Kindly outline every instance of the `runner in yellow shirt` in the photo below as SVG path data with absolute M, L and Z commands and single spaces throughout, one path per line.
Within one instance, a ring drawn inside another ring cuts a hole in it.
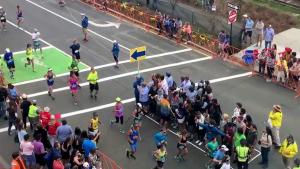
M 90 120 L 89 133 L 90 134 L 94 136 L 96 136 L 99 132 L 100 134 L 99 130 L 99 126 L 101 123 L 100 118 L 99 120 L 99 115 L 95 112 L 94 111 L 92 119 Z M 98 139 L 95 141 L 98 142 Z
M 94 67 L 92 67 L 90 73 L 88 74 L 87 81 L 89 81 L 90 91 L 90 97 L 93 98 L 93 96 L 96 100 L 97 96 L 97 95 L 99 88 L 97 81 L 99 78 L 98 79 L 98 74 L 96 70 L 95 71 Z
M 35 72 L 34 67 L 34 63 L 33 52 L 32 45 L 31 44 L 27 44 L 26 51 L 26 55 L 27 63 L 25 63 L 25 67 L 27 67 L 27 65 L 32 65 L 32 69 L 34 73 Z

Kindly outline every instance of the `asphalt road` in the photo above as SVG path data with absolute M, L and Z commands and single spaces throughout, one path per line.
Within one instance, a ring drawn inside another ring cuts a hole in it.
M 136 161 L 131 161 L 125 158 L 125 150 L 128 146 L 125 137 L 114 127 L 109 126 L 109 120 L 113 117 L 111 104 L 118 95 L 125 100 L 133 97 L 132 83 L 135 78 L 137 67 L 137 63 L 122 63 L 119 70 L 107 64 L 114 62 L 111 54 L 112 40 L 118 40 L 122 46 L 119 60 L 129 60 L 129 53 L 128 49 L 144 45 L 147 45 L 147 55 L 151 56 L 159 54 L 165 54 L 160 57 L 151 58 L 141 62 L 140 68 L 145 79 L 149 79 L 152 73 L 157 72 L 164 73 L 169 70 L 178 82 L 181 75 L 188 75 L 195 81 L 202 79 L 218 79 L 219 82 L 213 83 L 214 94 L 220 102 L 223 111 L 231 114 L 236 102 L 242 102 L 247 111 L 251 114 L 259 128 L 264 127 L 267 116 L 273 104 L 281 104 L 284 112 L 284 120 L 281 132 L 282 138 L 292 133 L 296 140 L 300 140 L 297 123 L 299 110 L 299 100 L 293 99 L 294 93 L 275 84 L 266 83 L 262 78 L 244 76 L 228 80 L 224 78 L 249 72 L 243 68 L 215 59 L 196 51 L 184 51 L 185 47 L 147 32 L 130 23 L 125 22 L 106 14 L 95 10 L 77 1 L 67 1 L 67 6 L 63 8 L 58 7 L 55 0 L 35 0 L 31 1 L 23 0 L 1 0 L 1 5 L 6 9 L 8 21 L 16 23 L 16 4 L 20 5 L 23 10 L 24 18 L 23 28 L 31 33 L 35 27 L 39 29 L 42 39 L 69 54 L 69 46 L 74 38 L 79 39 L 82 46 L 82 62 L 90 66 L 108 65 L 97 69 L 101 79 L 106 79 L 100 82 L 100 92 L 97 100 L 89 99 L 89 91 L 87 86 L 83 86 L 79 94 L 79 105 L 74 107 L 69 91 L 61 89 L 66 86 L 66 75 L 56 78 L 55 88 L 61 90 L 53 93 L 57 100 L 53 101 L 44 93 L 47 89 L 45 81 L 40 81 L 18 85 L 18 90 L 22 93 L 26 93 L 36 99 L 41 106 L 49 106 L 52 112 L 60 112 L 66 116 L 69 123 L 75 127 L 87 128 L 94 107 L 99 112 L 103 124 L 101 128 L 103 135 L 99 144 L 99 148 L 113 159 L 125 169 L 131 169 L 152 168 L 155 163 L 150 156 L 155 147 L 151 136 L 160 129 L 158 125 L 144 116 L 142 132 L 142 140 L 139 145 Z M 190 144 L 189 149 L 189 154 L 186 161 L 178 164 L 173 157 L 176 152 L 177 137 L 169 132 L 169 143 L 168 148 L 169 156 L 166 163 L 165 169 L 179 169 L 184 168 L 195 169 L 204 168 L 207 159 L 202 151 Z M 26 43 L 31 41 L 31 37 L 23 31 L 8 24 L 8 32 L 0 32 L 0 51 L 7 47 L 14 51 L 23 50 Z M 80 23 L 80 15 L 83 11 L 90 19 L 100 24 L 106 21 L 121 22 L 120 29 L 89 27 L 94 33 L 89 33 L 90 42 L 82 43 L 81 28 L 75 25 Z M 0 158 L 8 163 L 11 152 L 17 149 L 17 145 L 13 141 L 13 137 L 9 137 L 5 130 L 6 122 L 0 122 L 0 137 L 1 141 Z M 270 156 L 270 168 L 283 169 L 280 156 L 274 151 Z M 125 129 L 129 127 L 132 120 L 129 115 L 133 109 L 133 103 L 130 99 L 126 105 Z M 250 168 L 261 168 L 258 164 L 260 159 L 256 159 L 250 164 Z M 85 83 L 87 72 L 82 72 L 80 82 Z M 174 51 L 182 51 L 176 54 L 168 54 Z

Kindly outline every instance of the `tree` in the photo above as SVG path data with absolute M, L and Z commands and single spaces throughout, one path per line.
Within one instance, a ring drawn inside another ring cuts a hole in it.
M 178 0 L 169 0 L 169 4 L 170 2 L 172 12 L 171 13 L 173 17 L 174 12 L 178 2 L 180 1 Z

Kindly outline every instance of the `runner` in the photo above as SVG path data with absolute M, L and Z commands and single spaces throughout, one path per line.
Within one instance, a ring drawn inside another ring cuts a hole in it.
M 74 73 L 78 79 L 79 77 L 79 71 L 78 62 L 75 57 L 72 57 L 72 61 L 70 66 L 68 68 L 70 71 L 70 76 Z
M 32 65 L 32 71 L 35 72 L 34 68 L 34 64 L 33 51 L 31 44 L 27 44 L 26 51 L 26 57 L 27 63 L 25 63 L 25 67 L 27 67 L 27 65 L 30 66 L 28 65 Z
M 87 36 L 88 27 L 89 23 L 88 22 L 89 20 L 87 16 L 83 13 L 81 13 L 82 19 L 81 24 L 84 37 L 83 41 L 87 42 L 88 41 Z
M 58 4 L 59 4 L 60 7 L 64 7 L 65 5 L 65 1 L 63 0 L 59 0 Z
M 160 145 L 156 151 L 154 153 L 155 159 L 156 157 L 157 165 L 153 168 L 156 169 L 163 169 L 163 165 L 164 165 L 166 159 L 167 153 L 166 149 L 164 145 Z
M 17 23 L 19 29 L 20 27 L 21 22 L 22 24 L 23 19 L 23 15 L 22 10 L 21 10 L 19 5 L 17 5 Z
M 100 133 L 99 130 L 99 125 L 101 125 L 101 121 L 99 119 L 99 115 L 95 112 L 94 111 L 92 119 L 90 121 L 90 125 L 88 129 L 89 129 L 89 134 L 95 136 L 96 136 L 96 134 Z M 95 141 L 98 142 L 98 140 Z
M 178 153 L 177 154 L 175 157 L 176 160 L 179 161 L 184 161 L 184 156 L 188 153 L 187 144 L 187 131 L 185 128 L 181 133 L 179 138 L 180 138 L 179 142 L 177 144 Z
M 78 104 L 77 95 L 79 87 L 79 83 L 78 79 L 75 74 L 76 73 L 72 73 L 68 81 L 68 86 L 69 84 L 71 94 L 74 100 L 74 105 L 77 105 Z
M 55 76 L 56 78 L 55 72 L 54 74 L 51 68 L 48 68 L 48 70 L 46 74 L 43 76 L 47 79 L 46 80 L 48 88 L 48 95 L 53 99 L 51 100 L 55 100 L 56 99 L 52 96 L 53 92 L 54 78 Z
M 6 13 L 2 6 L 0 6 L 0 20 L 2 27 L 2 31 L 6 31 Z
M 131 128 L 128 132 L 128 141 L 130 146 L 130 150 L 126 149 L 126 154 L 127 158 L 131 158 L 130 157 L 134 159 L 135 160 L 136 158 L 134 154 L 135 154 L 137 150 L 137 145 L 139 137 L 140 139 L 139 132 L 139 128 L 137 124 L 136 124 L 131 127 Z
M 122 129 L 124 114 L 124 106 L 122 102 L 121 103 L 121 98 L 119 97 L 116 98 L 116 103 L 114 107 L 115 119 L 116 120 L 111 120 L 110 123 L 111 125 L 115 123 L 119 124 L 120 121 L 120 133 L 124 133 L 126 132 Z
M 39 33 L 38 29 L 35 28 L 33 33 L 32 34 L 33 45 L 34 51 L 37 57 L 36 50 L 39 49 L 40 51 L 41 56 L 42 60 L 44 58 L 43 55 L 41 44 L 40 35 L 40 31 Z
M 97 95 L 99 88 L 97 81 L 99 78 L 98 79 L 98 74 L 96 70 L 95 71 L 94 67 L 92 67 L 90 73 L 88 74 L 87 81 L 89 81 L 90 92 L 90 96 L 91 98 L 95 97 L 93 98 L 97 99 Z M 95 92 L 93 95 L 94 90 Z
M 9 50 L 11 49 L 7 48 L 5 50 L 4 57 L 5 58 L 3 58 L 7 65 L 7 67 L 9 70 L 11 75 L 10 76 L 11 79 L 14 79 L 15 66 L 14 62 L 13 53 Z
M 72 41 L 74 42 L 73 43 L 70 47 L 70 48 L 72 52 L 72 57 L 75 57 L 79 63 L 80 61 L 80 50 L 79 52 L 80 48 L 80 45 L 76 39 Z
M 111 51 L 114 58 L 115 62 L 116 63 L 115 68 L 119 68 L 118 63 L 119 51 L 120 51 L 118 42 L 115 40 L 114 39 L 113 46 L 112 51 Z

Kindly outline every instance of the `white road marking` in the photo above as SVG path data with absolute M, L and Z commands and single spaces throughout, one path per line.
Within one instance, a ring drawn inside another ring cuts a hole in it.
M 153 71 L 167 68 L 174 67 L 182 65 L 187 64 L 204 61 L 207 60 L 212 59 L 212 57 L 203 57 L 205 58 L 200 58 L 186 61 L 169 64 L 155 67 L 150 68 L 141 70 L 139 72 L 140 73 L 150 72 Z M 136 75 L 138 74 L 138 71 L 131 71 L 133 72 L 129 72 L 112 76 L 106 77 L 98 80 L 99 83 L 103 82 L 120 78 L 130 76 Z M 36 93 L 27 95 L 28 98 L 35 97 L 48 94 L 48 91 L 44 91 Z M 65 87 L 57 88 L 53 90 L 54 93 L 66 90 L 70 90 L 68 86 Z M 89 82 L 83 82 L 85 83 L 80 83 L 80 85 L 81 87 L 89 85 Z
M 41 41 L 49 46 L 54 48 L 62 53 L 67 56 L 71 58 L 73 57 L 71 56 L 62 50 L 56 47 L 50 43 L 40 38 Z M 12 22 L 8 20 L 7 21 L 8 23 L 15 27 L 31 36 L 31 32 L 28 31 L 23 28 L 18 28 L 18 26 Z M 89 67 L 88 65 L 82 62 L 79 62 L 82 64 L 88 67 Z
M 148 56 L 146 56 L 146 59 L 151 59 L 160 57 L 167 56 L 175 54 L 183 53 L 185 52 L 192 51 L 192 49 L 190 48 L 186 48 L 188 49 L 185 49 L 169 52 L 162 53 L 154 55 Z M 13 85 L 17 86 L 21 85 L 28 84 L 36 82 L 43 81 L 46 79 L 44 78 L 37 78 L 39 79 L 35 79 L 22 82 L 16 83 Z M 93 67 L 97 70 L 98 69 L 100 69 L 113 66 L 115 65 L 115 62 L 114 62 L 106 64 Z M 70 76 L 69 75 L 70 73 L 68 72 L 66 73 L 64 73 L 56 75 L 56 77 Z M 121 64 L 130 63 L 130 60 L 122 60 L 124 61 L 119 61 L 119 65 Z M 90 71 L 90 68 L 88 68 L 80 70 L 80 73 Z
M 77 26 L 81 28 L 82 26 L 79 24 L 71 20 L 56 13 L 36 3 L 29 0 L 24 0 L 28 2 L 28 3 L 32 3 L 31 4 L 36 6 L 56 16 L 64 20 Z M 108 41 L 112 43 L 113 43 L 114 40 L 112 40 L 108 38 L 93 31 L 89 29 L 88 30 L 89 32 Z M 119 46 L 129 51 L 130 49 L 120 44 L 119 45 Z

